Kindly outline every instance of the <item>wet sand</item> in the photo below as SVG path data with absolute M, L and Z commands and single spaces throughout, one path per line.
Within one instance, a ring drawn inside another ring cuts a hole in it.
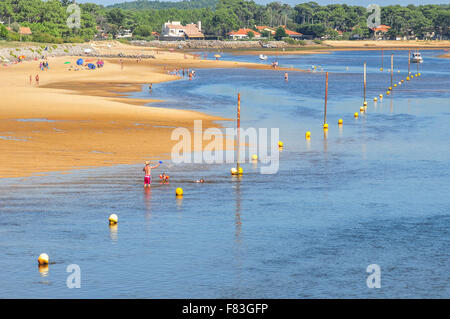
M 145 59 L 138 63 L 133 59 L 124 59 L 123 71 L 118 59 L 105 59 L 105 68 L 93 70 L 68 71 L 67 61 L 73 65 L 78 57 L 58 57 L 49 59 L 50 71 L 39 71 L 39 61 L 25 62 L 20 64 L 0 67 L 0 93 L 2 97 L 0 104 L 0 177 L 24 177 L 43 172 L 59 171 L 64 172 L 75 169 L 111 165 L 140 163 L 148 159 L 164 159 L 169 157 L 172 146 L 178 141 L 171 141 L 170 137 L 174 127 L 185 127 L 192 130 L 194 120 L 204 120 L 204 127 L 219 126 L 215 121 L 226 119 L 197 112 L 144 106 L 147 103 L 154 101 L 149 93 L 148 99 L 128 99 L 124 93 L 141 90 L 141 84 L 177 80 L 181 77 L 168 75 L 166 69 L 181 68 L 271 68 L 263 65 L 225 61 L 206 61 L 196 59 L 192 56 L 174 52 L 162 52 L 153 59 Z M 40 84 L 36 86 L 35 77 L 38 73 L 40 78 Z M 31 74 L 32 84 L 28 83 Z

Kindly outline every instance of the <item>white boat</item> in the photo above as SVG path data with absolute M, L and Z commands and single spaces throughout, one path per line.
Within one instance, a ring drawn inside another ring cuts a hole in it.
M 420 53 L 418 52 L 413 52 L 411 58 L 411 62 L 414 63 L 423 63 L 423 59 Z
M 259 57 L 260 60 L 267 60 L 268 57 L 262 54 L 260 54 Z

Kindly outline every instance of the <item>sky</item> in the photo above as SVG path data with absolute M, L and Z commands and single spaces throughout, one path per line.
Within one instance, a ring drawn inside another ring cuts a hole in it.
M 315 0 L 318 4 L 323 5 L 339 3 L 343 4 L 354 5 L 367 6 L 370 4 L 379 4 L 380 6 L 393 5 L 399 4 L 404 6 L 410 4 L 418 5 L 431 4 L 441 4 L 448 3 L 449 0 Z M 77 0 L 78 3 L 86 2 L 107 5 L 122 2 L 133 1 L 131 0 Z M 279 2 L 291 4 L 289 5 L 294 6 L 299 3 L 308 2 L 308 0 L 304 1 L 300 0 L 280 0 Z M 273 2 L 276 0 L 253 0 L 257 3 L 262 4 Z M 167 0 L 159 0 L 162 1 L 169 1 Z

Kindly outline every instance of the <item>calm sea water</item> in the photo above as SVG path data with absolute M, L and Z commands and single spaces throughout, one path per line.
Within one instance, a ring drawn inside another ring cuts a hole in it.
M 303 56 L 279 56 L 279 65 L 306 68 L 316 65 L 329 72 L 328 135 L 324 136 L 322 128 L 323 115 L 324 73 L 289 72 L 289 81 L 285 82 L 281 71 L 235 69 L 197 70 L 194 81 L 183 80 L 153 85 L 152 97 L 164 99 L 158 106 L 172 108 L 187 108 L 230 118 L 234 117 L 237 92 L 242 94 L 242 124 L 244 128 L 279 128 L 284 147 L 280 155 L 280 168 L 276 175 L 260 175 L 258 164 L 243 164 L 245 175 L 240 180 L 229 176 L 230 165 L 207 164 L 178 165 L 168 162 L 154 172 L 154 179 L 163 170 L 171 175 L 170 185 L 155 184 L 150 191 L 142 188 L 141 166 L 131 165 L 76 171 L 69 175 L 51 174 L 47 176 L 0 180 L 0 297 L 51 298 L 324 298 L 449 298 L 450 214 L 449 183 L 450 161 L 450 60 L 435 58 L 442 51 L 423 51 L 422 76 L 403 85 L 374 105 L 372 98 L 381 93 L 385 95 L 389 82 L 390 51 L 385 50 L 384 72 L 380 72 L 381 51 L 345 52 Z M 355 120 L 352 116 L 362 104 L 362 63 L 368 62 L 368 111 Z M 81 269 L 81 289 L 69 289 L 66 285 L 68 264 L 78 264 Z M 377 263 L 381 269 L 381 289 L 368 289 L 366 267 Z M 395 51 L 395 62 L 402 72 L 395 72 L 396 82 L 407 76 L 407 51 Z M 47 273 L 40 273 L 36 261 L 41 252 L 49 253 L 52 262 Z M 240 61 L 258 61 L 257 56 L 237 56 L 221 53 L 224 59 Z M 111 213 L 119 214 L 118 228 L 108 228 L 107 219 Z M 185 194 L 184 199 L 175 199 L 175 187 L 183 187 Z M 149 97 L 145 89 L 132 97 Z M 308 143 L 304 138 L 305 131 L 311 131 L 311 139 Z M 206 180 L 205 184 L 192 183 L 201 176 Z M 336 124 L 340 117 L 345 123 L 340 130 Z M 277 57 L 269 57 L 268 64 Z

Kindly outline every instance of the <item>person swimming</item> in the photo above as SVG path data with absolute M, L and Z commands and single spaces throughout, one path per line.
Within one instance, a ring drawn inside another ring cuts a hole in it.
M 195 183 L 204 183 L 205 182 L 203 178 L 200 179 L 195 181 Z

